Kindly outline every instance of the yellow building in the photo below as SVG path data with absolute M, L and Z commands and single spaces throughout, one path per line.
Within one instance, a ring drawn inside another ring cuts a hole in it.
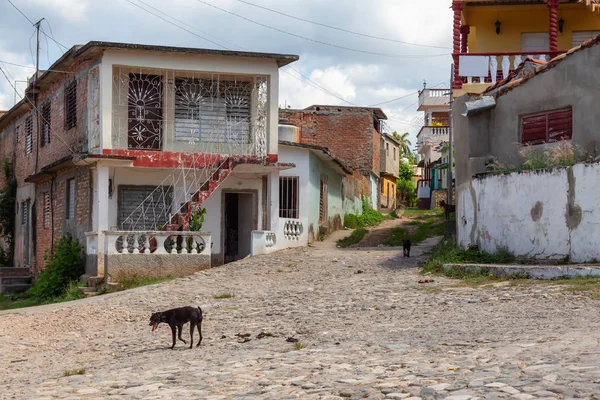
M 455 66 L 453 87 L 455 97 L 468 93 L 480 93 L 492 84 L 504 78 L 522 62 L 528 58 L 546 61 L 600 34 L 600 0 L 453 0 L 454 21 L 453 56 Z

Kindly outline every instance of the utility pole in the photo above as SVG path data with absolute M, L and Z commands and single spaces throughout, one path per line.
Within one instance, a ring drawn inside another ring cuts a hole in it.
M 41 137 L 39 116 L 38 107 L 38 102 L 37 81 L 39 73 L 39 60 L 40 42 L 39 38 L 41 22 L 45 19 L 41 18 L 34 26 L 36 27 L 37 40 L 36 49 L 36 67 L 32 85 L 33 103 L 34 108 L 33 113 L 36 123 L 36 131 L 37 135 L 36 148 L 36 156 L 35 171 L 37 174 L 38 167 L 39 155 L 40 139 Z
M 452 128 L 453 120 L 453 83 L 454 69 L 454 65 L 452 62 L 451 66 L 450 85 L 450 90 L 449 94 L 450 98 L 449 105 L 449 147 L 448 166 L 448 170 L 447 177 L 448 181 L 447 188 L 448 192 L 447 194 L 448 204 L 453 204 L 452 197 L 453 188 L 452 181 L 452 167 L 453 159 L 452 155 L 453 151 L 453 143 Z

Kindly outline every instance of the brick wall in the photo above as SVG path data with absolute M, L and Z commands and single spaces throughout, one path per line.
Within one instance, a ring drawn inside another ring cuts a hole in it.
M 280 121 L 300 127 L 300 143 L 316 145 L 328 148 L 336 157 L 345 163 L 351 168 L 363 171 L 372 171 L 379 175 L 380 164 L 380 158 L 379 154 L 380 140 L 379 134 L 373 129 L 373 110 L 358 108 L 340 108 L 333 106 L 324 107 L 320 105 L 319 110 L 314 109 L 306 110 L 280 110 Z
M 7 159 L 13 164 L 13 159 L 15 146 L 14 145 L 15 133 L 14 129 L 8 129 L 0 133 L 0 188 L 5 186 L 6 182 L 4 177 L 3 170 L 4 160 Z
M 86 167 L 80 167 L 76 169 L 67 169 L 58 172 L 55 178 L 38 183 L 36 193 L 36 249 L 34 267 L 36 271 L 42 270 L 47 262 L 43 257 L 51 248 L 53 242 L 55 246 L 63 235 L 69 233 L 79 240 L 80 245 L 85 246 L 85 232 L 91 230 L 91 171 Z M 75 195 L 75 219 L 67 220 L 67 187 L 66 183 L 68 179 L 75 179 L 76 190 Z M 50 225 L 47 229 L 44 225 L 44 193 L 51 193 L 51 212 Z

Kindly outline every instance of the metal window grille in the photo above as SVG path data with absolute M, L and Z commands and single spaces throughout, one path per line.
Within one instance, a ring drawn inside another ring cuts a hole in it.
M 32 153 L 33 147 L 33 122 L 31 117 L 28 117 L 25 123 L 26 143 L 26 155 L 28 155 Z
M 27 224 L 28 218 L 28 201 L 23 201 L 21 205 L 21 211 L 22 217 L 21 221 L 22 225 L 23 225 Z
M 68 179 L 66 183 L 66 219 L 75 219 L 75 179 Z
M 320 183 L 320 197 L 319 218 L 319 222 L 321 223 L 326 221 L 328 217 L 328 177 L 324 175 L 325 176 L 321 176 Z
M 50 193 L 48 192 L 44 192 L 43 197 L 43 206 L 44 228 L 47 229 L 50 227 L 50 208 L 51 203 L 50 198 Z
M 279 216 L 281 218 L 299 218 L 298 189 L 298 177 L 280 177 L 279 186 L 279 201 L 280 205 Z
M 49 102 L 42 106 L 41 111 L 41 115 L 42 119 L 41 123 L 42 129 L 41 143 L 41 147 L 50 144 L 51 124 L 51 103 Z
M 76 113 L 77 115 L 77 108 L 76 104 L 77 94 L 77 81 L 73 81 L 65 87 L 64 97 L 65 105 L 65 129 L 68 130 L 76 126 L 77 120 Z

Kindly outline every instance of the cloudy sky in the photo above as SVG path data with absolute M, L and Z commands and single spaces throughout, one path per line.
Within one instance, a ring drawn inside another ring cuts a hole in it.
M 35 22 L 43 17 L 42 30 L 62 45 L 68 47 L 94 40 L 209 48 L 220 48 L 298 54 L 301 60 L 282 69 L 280 77 L 280 105 L 301 108 L 314 104 L 380 106 L 390 118 L 389 129 L 416 134 L 423 118 L 417 111 L 417 91 L 422 89 L 424 79 L 430 87 L 447 87 L 450 73 L 451 31 L 452 18 L 449 0 L 135 0 L 10 0 L 28 18 Z M 35 49 L 34 27 L 6 0 L 0 0 L 0 65 L 12 81 L 26 79 L 34 70 L 8 64 L 34 65 Z M 46 68 L 66 50 L 41 34 L 40 68 Z M 14 89 L 0 73 L 0 109 L 9 109 L 14 103 Z M 17 82 L 17 87 L 21 92 L 25 84 Z

